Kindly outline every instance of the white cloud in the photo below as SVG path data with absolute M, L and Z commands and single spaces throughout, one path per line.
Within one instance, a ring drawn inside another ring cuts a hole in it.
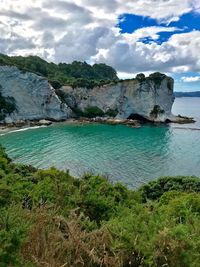
M 113 14 L 120 15 L 124 13 L 135 14 L 140 15 L 147 16 L 164 21 L 175 20 L 181 15 L 190 11 L 193 9 L 197 9 L 199 5 L 198 0 L 140 0 L 125 0 L 127 1 L 121 0 L 92 0 L 94 1 L 88 0 L 75 0 L 75 2 L 81 5 L 86 6 L 94 12 L 99 16 L 101 14 L 105 14 L 104 15 L 112 13 Z
M 133 41 L 139 41 L 137 40 L 145 38 L 149 37 L 153 40 L 156 40 L 160 38 L 159 33 L 164 32 L 170 32 L 181 31 L 181 29 L 174 27 L 162 27 L 152 26 L 150 27 L 145 27 L 138 29 L 131 34 L 127 33 L 123 34 L 124 38 L 130 43 Z
M 200 6 L 199 0 L 125 0 L 45 0 L 27 0 L 23 2 L 19 0 L 0 0 L 0 52 L 15 55 L 19 54 L 23 55 L 36 54 L 49 60 L 57 62 L 62 61 L 70 62 L 74 60 L 84 60 L 90 62 L 104 62 L 111 65 L 124 75 L 140 72 L 154 71 L 175 72 L 184 72 L 189 71 L 200 72 L 200 32 L 196 31 L 185 33 L 174 34 L 169 40 L 161 44 L 154 42 L 146 44 L 137 40 L 148 37 L 157 41 L 160 32 L 172 32 L 180 30 L 174 27 L 148 27 L 139 29 L 131 34 L 121 34 L 119 30 L 116 26 L 120 15 L 124 13 L 129 13 L 151 17 L 161 21 L 177 21 L 181 15 L 195 9 L 197 13 Z
M 188 77 L 184 76 L 180 78 L 182 79 L 181 80 L 184 82 L 195 82 L 200 81 L 200 76 L 192 76 Z
M 180 70 L 195 71 L 197 72 L 200 71 L 200 56 L 199 52 L 200 46 L 200 31 L 194 31 L 189 33 L 183 33 L 174 35 L 166 42 L 160 45 L 156 43 L 146 44 L 139 42 L 133 41 L 129 42 L 126 37 L 123 40 L 123 36 L 110 47 L 109 48 L 106 54 L 106 57 L 98 55 L 98 61 L 105 61 L 115 67 L 118 71 L 127 73 L 145 71 L 155 71 L 174 72 L 176 68 Z

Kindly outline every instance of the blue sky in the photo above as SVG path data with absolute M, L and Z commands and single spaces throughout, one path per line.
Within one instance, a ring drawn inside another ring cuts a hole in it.
M 183 15 L 178 18 L 178 21 L 174 21 L 170 22 L 166 21 L 160 21 L 147 16 L 142 16 L 130 14 L 124 14 L 119 17 L 119 23 L 118 25 L 121 30 L 121 33 L 132 33 L 137 30 L 142 28 L 155 26 L 156 27 L 160 27 L 160 26 L 168 28 L 171 27 L 175 27 L 178 29 L 172 32 L 160 32 L 159 35 L 159 39 L 156 40 L 157 43 L 160 44 L 167 41 L 173 34 L 186 33 L 196 30 L 200 31 L 200 14 L 193 11 Z M 148 39 L 146 38 L 140 40 L 146 43 L 154 41 L 150 38 Z
M 36 55 L 53 62 L 71 62 L 75 60 L 85 61 L 92 64 L 102 62 L 112 66 L 117 70 L 119 77 L 130 78 L 141 72 L 147 74 L 158 71 L 171 75 L 175 80 L 175 91 L 187 91 L 200 90 L 200 0 L 91 0 L 30 0 L 22 1 L 10 0 L 0 0 L 0 53 L 11 55 Z
M 158 32 L 157 38 L 153 38 L 150 36 L 146 36 L 138 39 L 138 42 L 141 42 L 145 44 L 150 44 L 155 43 L 160 45 L 166 42 L 175 34 L 189 33 L 193 31 L 200 31 L 200 13 L 195 12 L 195 10 L 182 15 L 174 20 L 170 21 L 166 20 L 159 20 L 152 18 L 149 16 L 144 16 L 132 14 L 123 14 L 119 16 L 119 22 L 116 27 L 119 27 L 122 34 L 127 34 L 125 33 L 131 34 L 139 30 L 151 27 L 161 27 L 164 29 Z M 175 80 L 175 90 L 180 91 L 200 91 L 200 76 L 198 72 L 187 71 L 180 73 L 170 73 Z M 172 27 L 176 29 L 168 32 L 164 31 Z M 190 56 L 188 53 L 188 57 Z

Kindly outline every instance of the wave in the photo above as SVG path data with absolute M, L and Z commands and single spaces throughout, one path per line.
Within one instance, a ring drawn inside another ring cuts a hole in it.
M 0 135 L 1 136 L 7 135 L 8 134 L 17 132 L 21 132 L 29 130 L 34 130 L 35 129 L 47 127 L 46 125 L 41 125 L 43 126 L 35 126 L 31 127 L 30 125 L 30 127 L 20 128 L 21 129 L 8 130 L 8 131 L 1 134 Z

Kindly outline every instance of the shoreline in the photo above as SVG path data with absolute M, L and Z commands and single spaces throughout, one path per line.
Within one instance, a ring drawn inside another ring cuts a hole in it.
M 4 124 L 0 125 L 0 134 L 5 134 L 11 132 L 20 130 L 27 129 L 35 128 L 52 126 L 58 124 L 80 124 L 78 125 L 85 124 L 96 124 L 94 123 L 113 125 L 125 125 L 132 128 L 140 128 L 141 126 L 142 125 L 138 122 L 140 121 L 132 120 L 124 120 L 114 119 L 94 118 L 90 118 L 92 119 L 86 118 L 82 118 L 78 119 L 69 119 L 62 121 L 52 121 L 48 120 L 32 121 L 21 121 L 16 123 L 8 124 Z
M 101 124 L 114 125 L 112 126 L 119 125 L 124 125 L 131 128 L 141 128 L 143 124 L 144 126 L 145 124 L 160 125 L 167 125 L 173 123 L 180 124 L 184 124 L 195 123 L 195 120 L 192 118 L 183 117 L 179 116 L 175 116 L 176 119 L 166 122 L 158 122 L 154 121 L 146 123 L 136 120 L 126 119 L 104 118 L 103 117 L 89 118 L 82 118 L 76 119 L 74 118 L 68 119 L 61 121 L 52 121 L 44 119 L 36 121 L 20 121 L 15 123 L 7 124 L 0 124 L 0 134 L 4 134 L 15 131 L 32 128 L 34 129 L 35 128 L 52 126 L 56 124 L 80 124 L 78 125 L 85 124 Z

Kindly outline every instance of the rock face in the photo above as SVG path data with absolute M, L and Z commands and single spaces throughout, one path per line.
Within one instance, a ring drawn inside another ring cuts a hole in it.
M 13 102 L 15 106 L 15 110 L 10 114 L 6 114 L 3 119 L 5 123 L 9 123 L 16 122 L 22 120 L 33 120 L 48 119 L 57 121 L 66 119 L 71 116 L 71 109 L 67 107 L 67 105 L 63 104 L 55 93 L 55 90 L 51 87 L 46 79 L 33 73 L 20 71 L 18 68 L 9 66 L 0 66 L 0 89 L 1 97 Z
M 76 111 L 78 110 L 83 112 L 89 108 L 93 107 L 93 110 L 96 106 L 105 113 L 109 113 L 111 112 L 119 119 L 125 119 L 129 118 L 134 119 L 142 119 L 152 121 L 158 121 L 163 122 L 167 120 L 171 120 L 173 117 L 171 110 L 174 100 L 173 91 L 174 83 L 173 79 L 163 74 L 155 73 L 146 78 L 143 74 L 137 75 L 136 79 L 120 81 L 91 89 L 83 88 L 73 88 L 69 86 L 62 87 L 58 92 L 62 97 L 68 106 L 69 106 Z
M 15 67 L 9 66 L 0 66 L 0 104 L 2 98 L 7 109 L 0 105 L 0 121 L 7 123 L 19 122 L 26 120 L 43 120 L 41 119 L 60 121 L 80 115 L 87 117 L 95 117 L 105 115 L 119 119 L 139 119 L 151 121 L 159 121 L 163 122 L 167 120 L 173 120 L 173 116 L 171 110 L 174 99 L 173 94 L 173 79 L 163 74 L 155 73 L 146 78 L 143 74 L 137 75 L 136 79 L 118 81 L 99 87 L 94 87 L 93 89 L 81 88 L 73 88 L 69 86 L 65 86 L 55 92 L 46 79 L 33 73 L 22 71 Z

